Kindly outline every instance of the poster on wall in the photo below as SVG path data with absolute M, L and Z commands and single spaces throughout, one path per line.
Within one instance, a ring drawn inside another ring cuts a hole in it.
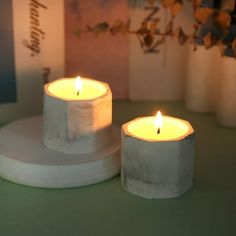
M 0 3 L 0 104 L 3 103 L 16 102 L 16 79 L 15 68 L 14 51 L 13 24 L 13 20 L 12 1 L 6 0 L 1 0 Z
M 64 76 L 65 59 L 64 52 L 64 0 L 1 0 L 0 3 L 0 124 L 24 117 L 40 114 L 42 113 L 43 91 L 43 85 L 47 82 Z

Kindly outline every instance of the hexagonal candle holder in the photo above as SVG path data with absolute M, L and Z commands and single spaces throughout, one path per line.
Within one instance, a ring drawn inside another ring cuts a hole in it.
M 169 198 L 177 197 L 181 195 L 191 188 L 193 184 L 194 139 L 194 131 L 190 123 L 184 120 L 167 116 L 159 117 L 152 116 L 150 117 L 144 117 L 135 119 L 127 123 L 122 126 L 122 137 L 121 172 L 121 179 L 122 185 L 126 191 L 142 197 L 150 199 Z
M 105 83 L 87 78 L 65 78 L 54 81 L 45 85 L 44 88 L 44 108 L 43 121 L 44 129 L 43 140 L 45 146 L 54 150 L 65 153 L 94 153 L 108 146 L 112 141 L 112 94 L 109 85 Z
M 43 117 L 36 117 L 19 120 L 11 123 L 0 129 L 0 176 L 11 181 L 22 184 L 36 187 L 55 188 L 63 188 L 78 187 L 93 184 L 104 181 L 116 175 L 120 172 L 120 129 L 112 125 L 112 94 L 109 86 L 105 83 L 90 79 L 77 77 L 79 78 L 65 78 L 53 81 L 44 86 L 44 112 Z M 14 152 L 11 151 L 14 146 Z

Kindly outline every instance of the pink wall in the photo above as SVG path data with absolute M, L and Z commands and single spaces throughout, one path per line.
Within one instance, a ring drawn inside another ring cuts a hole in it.
M 86 29 L 87 24 L 92 26 L 100 22 L 105 21 L 112 23 L 118 19 L 127 20 L 129 16 L 127 0 L 95 0 L 91 1 L 85 0 L 65 0 L 66 40 L 65 50 L 66 70 L 66 76 L 74 76 L 78 74 L 89 77 L 109 83 L 113 92 L 113 97 L 121 99 L 128 97 L 128 70 L 129 66 L 128 59 L 128 52 L 129 48 L 127 36 L 113 36 L 106 34 L 96 37 L 91 33 L 82 33 L 80 38 L 76 37 L 73 33 L 77 28 Z

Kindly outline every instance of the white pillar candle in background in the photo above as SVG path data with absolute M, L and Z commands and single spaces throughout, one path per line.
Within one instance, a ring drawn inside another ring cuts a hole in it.
M 92 153 L 100 150 L 110 144 L 112 139 L 111 129 L 112 117 L 112 94 L 109 86 L 105 83 L 86 78 L 63 78 L 50 83 L 46 84 L 44 88 L 44 145 L 52 149 L 65 153 Z
M 122 126 L 122 136 L 121 179 L 123 187 L 127 191 L 145 198 L 169 198 L 176 197 L 184 193 L 192 186 L 194 150 L 194 132 L 192 127 L 187 121 L 167 116 L 163 116 L 162 121 L 157 122 L 155 116 L 143 117 L 135 119 L 127 123 Z
M 220 87 L 218 96 L 217 117 L 218 122 L 222 125 L 228 127 L 236 127 L 236 62 L 235 58 L 229 57 L 223 57 L 221 60 L 221 64 L 220 83 Z
M 218 47 L 214 47 L 208 50 L 206 50 L 204 46 L 198 46 L 196 51 L 194 52 L 192 48 L 190 49 L 189 58 L 189 63 L 187 68 L 186 95 L 185 99 L 186 107 L 190 110 L 198 112 L 214 112 L 216 108 L 219 79 L 220 65 L 220 53 Z

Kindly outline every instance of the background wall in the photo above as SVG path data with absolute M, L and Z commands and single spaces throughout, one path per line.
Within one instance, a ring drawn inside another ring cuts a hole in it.
M 184 95 L 186 73 L 187 55 L 188 57 L 189 46 L 180 46 L 176 39 L 177 38 L 169 38 L 165 44 L 160 46 L 160 52 L 158 53 L 144 54 L 140 48 L 137 38 L 133 36 L 134 37 L 130 37 L 129 76 L 129 95 L 132 100 L 178 100 L 183 99 Z M 138 29 L 140 23 L 148 13 L 148 11 L 143 9 L 145 5 L 143 0 L 138 0 L 136 1 L 130 1 L 130 17 L 132 20 L 132 28 Z M 176 19 L 176 26 L 181 25 L 186 32 L 191 32 L 192 24 L 191 20 L 192 16 L 190 4 L 186 3 L 183 11 Z M 161 8 L 157 15 L 161 19 L 160 26 L 162 30 L 167 23 L 169 16 L 167 11 L 165 9 Z
M 73 33 L 78 29 L 87 29 L 87 25 L 93 26 L 104 21 L 111 23 L 115 22 L 118 19 L 123 19 L 127 20 L 129 16 L 127 0 L 95 0 L 91 1 L 83 0 L 65 0 L 66 43 L 65 50 L 66 71 L 66 75 L 69 76 L 81 75 L 86 76 L 109 83 L 113 93 L 113 97 L 121 99 L 128 97 L 128 70 L 129 66 L 128 61 L 129 46 L 128 41 L 128 36 L 112 36 L 108 34 L 103 34 L 96 37 L 93 33 L 81 33 L 80 39 Z
M 145 54 L 140 47 L 140 45 L 135 35 L 126 36 L 122 35 L 111 36 L 110 34 L 103 34 L 95 37 L 93 33 L 81 33 L 80 39 L 72 33 L 79 29 L 86 29 L 88 25 L 93 26 L 98 23 L 105 21 L 111 24 L 118 19 L 124 20 L 131 19 L 131 29 L 137 30 L 140 26 L 143 19 L 149 13 L 144 9 L 145 5 L 145 0 L 109 0 L 111 1 L 99 0 L 90 1 L 82 0 L 65 0 L 66 22 L 66 45 L 65 50 L 66 54 L 66 76 L 74 76 L 79 73 L 83 75 L 93 77 L 99 80 L 108 82 L 111 86 L 114 98 L 129 98 L 133 100 L 178 100 L 183 99 L 185 86 L 187 56 L 189 50 L 188 46 L 180 46 L 176 39 L 168 39 L 166 44 L 162 45 L 158 54 Z M 185 8 L 181 15 L 177 17 L 176 26 L 180 23 L 186 31 L 192 30 L 191 13 L 191 8 L 190 4 L 185 4 Z M 162 17 L 161 27 L 163 28 L 169 18 L 168 13 L 165 9 L 161 9 L 156 16 Z
M 15 74 L 5 76 L 2 68 L 0 72 L 0 80 L 4 84 L 11 79 L 17 90 L 7 89 L 14 94 L 11 100 L 6 101 L 6 96 L 1 92 L 0 101 L 5 101 L 0 106 L 0 123 L 15 119 L 40 113 L 42 109 L 42 92 L 44 83 L 65 76 L 69 77 L 79 75 L 91 77 L 109 83 L 113 92 L 113 99 L 152 100 L 180 100 L 184 99 L 189 47 L 187 46 L 180 46 L 175 39 L 168 39 L 167 43 L 161 46 L 159 54 L 144 54 L 135 35 L 117 35 L 103 34 L 96 37 L 93 33 L 82 33 L 79 39 L 74 33 L 79 29 L 86 29 L 88 25 L 92 26 L 104 21 L 112 24 L 118 19 L 125 21 L 131 18 L 131 29 L 137 30 L 144 17 L 148 14 L 144 9 L 145 0 L 95 0 L 91 1 L 83 0 L 42 0 L 37 2 L 47 7 L 38 6 L 36 13 L 36 19 L 38 16 L 39 30 L 44 30 L 45 36 L 39 39 L 40 52 L 32 57 L 30 50 L 24 44 L 25 40 L 30 40 L 32 32 L 31 17 L 31 5 L 36 1 L 30 0 L 11 0 L 12 6 L 13 38 Z M 191 5 L 186 2 L 184 11 L 176 20 L 176 25 L 181 24 L 186 32 L 191 31 L 192 25 Z M 168 14 L 162 7 L 158 14 L 162 20 L 161 25 L 162 29 L 168 20 Z M 1 22 L 0 27 L 0 34 L 6 35 L 6 25 Z

